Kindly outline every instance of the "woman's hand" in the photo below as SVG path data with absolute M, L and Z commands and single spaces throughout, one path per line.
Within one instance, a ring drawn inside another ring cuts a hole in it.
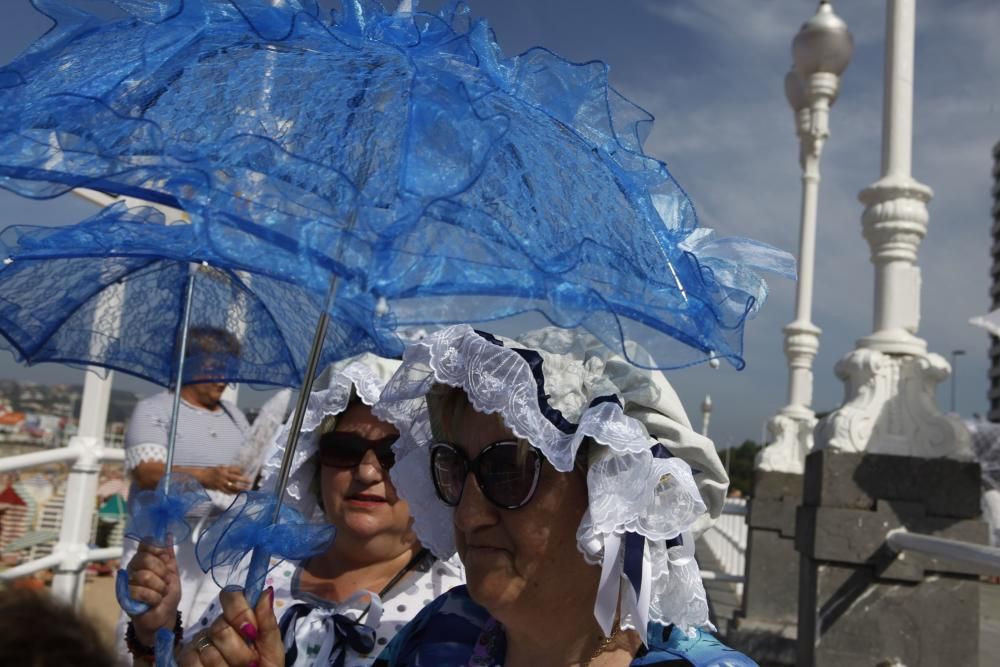
M 256 609 L 251 609 L 241 591 L 224 591 L 219 595 L 223 612 L 208 629 L 196 635 L 193 641 L 183 647 L 178 662 L 181 667 L 284 667 L 284 647 L 273 608 L 273 589 L 268 587 L 260 597 Z
M 251 488 L 252 481 L 245 476 L 242 468 L 235 466 L 217 466 L 208 468 L 201 468 L 196 476 L 205 488 L 232 494 Z
M 176 615 L 181 595 L 181 587 L 173 546 L 159 547 L 140 543 L 138 550 L 126 569 L 129 577 L 129 595 L 134 599 L 144 602 L 151 607 L 148 612 L 132 617 L 136 638 L 139 642 L 150 647 L 154 645 L 156 631 L 161 627 L 173 632 L 176 624 Z

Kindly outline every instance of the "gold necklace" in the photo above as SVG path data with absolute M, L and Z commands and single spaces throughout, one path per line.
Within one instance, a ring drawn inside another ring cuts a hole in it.
M 607 650 L 615 640 L 619 633 L 620 625 L 616 623 L 610 635 L 601 637 L 598 645 L 596 648 L 587 660 L 581 667 L 589 667 L 592 661 Z

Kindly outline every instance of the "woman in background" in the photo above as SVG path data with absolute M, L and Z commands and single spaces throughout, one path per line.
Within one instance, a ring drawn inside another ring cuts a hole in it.
M 460 565 L 436 559 L 417 539 L 407 503 L 398 496 L 388 474 L 394 463 L 393 445 L 399 434 L 395 427 L 374 417 L 371 407 L 399 362 L 365 354 L 333 366 L 330 388 L 312 394 L 295 455 L 284 501 L 309 520 L 328 520 L 338 531 L 328 551 L 301 563 L 275 562 L 266 584 L 269 593 L 262 596 L 260 605 L 273 606 L 283 663 L 290 665 L 369 665 L 398 630 L 428 602 L 463 581 Z M 227 622 L 240 614 L 224 613 L 219 603 L 184 631 L 185 644 L 179 656 L 183 665 L 250 664 L 261 657 L 247 641 L 262 640 L 262 623 L 245 619 L 234 627 Z M 158 627 L 174 627 L 171 611 L 173 574 L 169 552 L 147 548 L 129 566 L 132 596 L 155 606 L 149 613 L 133 618 L 134 636 L 140 646 L 150 647 Z M 263 489 L 274 483 L 288 435 L 287 428 L 280 431 L 263 473 Z

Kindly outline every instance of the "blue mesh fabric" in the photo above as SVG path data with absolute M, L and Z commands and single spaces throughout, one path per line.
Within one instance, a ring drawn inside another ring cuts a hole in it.
M 174 658 L 175 636 L 174 632 L 166 628 L 160 627 L 155 634 L 155 648 L 154 646 L 155 667 L 176 667 L 176 662 Z
M 342 14 L 327 20 L 312 1 L 288 0 L 275 7 L 265 0 L 178 0 L 154 3 L 114 2 L 127 16 L 111 21 L 68 9 L 51 0 L 42 5 L 58 23 L 38 44 L 0 71 L 0 186 L 39 198 L 81 185 L 177 204 L 189 211 L 221 256 L 242 257 L 249 251 L 240 230 L 254 234 L 261 254 L 280 247 L 282 255 L 270 263 L 275 273 L 324 289 L 332 274 L 343 278 L 339 294 L 357 318 L 377 316 L 397 326 L 483 321 L 534 310 L 561 327 L 583 327 L 636 362 L 665 369 L 717 355 L 742 368 L 742 329 L 767 294 L 757 269 L 793 276 L 791 257 L 750 240 L 708 240 L 699 229 L 693 205 L 662 162 L 645 154 L 641 144 L 653 118 L 609 87 L 605 63 L 573 64 L 541 48 L 505 58 L 485 21 L 471 22 L 458 2 L 439 13 L 388 14 L 375 0 L 346 0 Z M 651 354 L 649 361 L 632 357 L 625 341 L 639 341 Z
M 296 387 L 302 383 L 311 342 L 324 297 L 278 279 L 265 272 L 218 257 L 200 237 L 198 226 L 187 224 L 166 225 L 160 212 L 146 207 L 127 209 L 121 202 L 76 225 L 60 228 L 13 226 L 0 233 L 0 256 L 6 259 L 0 270 L 0 334 L 19 360 L 30 363 L 50 361 L 113 368 L 168 386 L 174 382 L 186 282 L 193 269 L 195 277 L 192 317 L 184 381 L 207 380 Z M 359 305 L 346 288 L 335 309 L 322 354 L 320 368 L 342 357 L 373 350 L 398 355 L 402 346 L 371 306 Z M 245 253 L 248 258 L 263 263 L 266 257 Z M 275 248 L 267 256 L 281 255 Z
M 173 472 L 162 477 L 156 488 L 138 491 L 129 497 L 129 510 L 125 533 L 126 537 L 161 547 L 182 542 L 190 533 L 191 529 L 186 520 L 187 515 L 197 506 L 210 501 L 208 494 L 199 482 L 189 475 Z
M 206 572 L 211 572 L 217 584 L 221 587 L 243 584 L 244 591 L 251 604 L 256 604 L 273 559 L 303 560 L 326 550 L 334 538 L 336 528 L 324 522 L 310 524 L 296 509 L 282 505 L 277 521 L 272 521 L 277 500 L 272 491 L 250 491 L 240 493 L 229 508 L 200 536 L 195 549 L 200 566 Z M 244 561 L 248 554 L 252 554 L 249 563 Z

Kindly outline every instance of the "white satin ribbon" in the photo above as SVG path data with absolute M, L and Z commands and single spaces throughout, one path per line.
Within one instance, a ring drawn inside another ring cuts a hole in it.
M 601 576 L 594 608 L 594 615 L 605 636 L 611 636 L 615 620 L 618 615 L 620 601 L 621 623 L 623 627 L 631 626 L 638 632 L 643 643 L 647 645 L 647 630 L 651 589 L 651 566 L 648 556 L 648 544 L 644 544 L 641 583 L 638 599 L 630 582 L 624 572 L 624 555 L 622 547 L 622 535 L 615 533 L 604 536 L 604 557 L 602 563 Z

